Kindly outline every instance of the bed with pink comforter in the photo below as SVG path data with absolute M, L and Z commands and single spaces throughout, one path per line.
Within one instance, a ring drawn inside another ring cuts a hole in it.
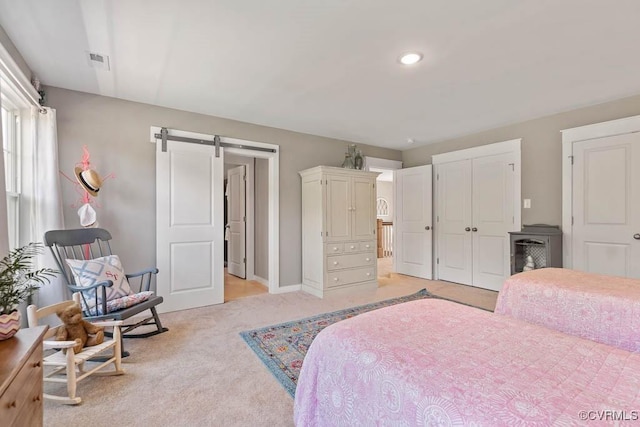
M 304 361 L 295 396 L 294 420 L 297 426 L 372 425 L 422 426 L 427 425 L 545 426 L 613 423 L 614 419 L 637 419 L 640 408 L 640 354 L 559 332 L 507 316 L 502 316 L 443 300 L 427 299 L 397 305 L 366 313 L 327 327 L 314 340 Z
M 635 352 L 640 352 L 640 280 L 609 276 L 555 268 L 546 268 L 518 274 L 510 277 L 505 283 L 498 297 L 495 313 L 509 316 L 570 334 L 593 340 Z

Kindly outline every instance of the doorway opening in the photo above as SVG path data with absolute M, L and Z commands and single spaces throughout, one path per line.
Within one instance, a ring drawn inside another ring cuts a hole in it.
M 393 271 L 393 218 L 394 208 L 393 185 L 393 170 L 377 170 L 373 167 L 370 171 L 380 172 L 376 180 L 377 239 L 378 277 L 388 278 Z
M 395 196 L 394 189 L 394 170 L 402 168 L 402 162 L 393 160 L 370 157 L 365 157 L 365 169 L 374 172 L 379 172 L 376 182 L 377 238 L 377 269 L 379 278 L 389 278 L 394 269 L 394 253 L 393 255 L 394 239 Z
M 224 250 L 224 302 L 250 296 L 268 293 L 268 207 L 269 199 L 268 176 L 268 160 L 245 155 L 228 153 L 224 159 L 224 219 L 225 227 Z

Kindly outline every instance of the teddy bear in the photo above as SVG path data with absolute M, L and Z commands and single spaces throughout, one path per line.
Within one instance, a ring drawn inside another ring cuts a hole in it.
M 57 315 L 63 323 L 58 329 L 56 336 L 56 340 L 61 341 L 74 341 L 77 343 L 73 348 L 75 354 L 79 353 L 84 346 L 92 346 L 100 344 L 104 341 L 104 328 L 96 326 L 82 319 L 82 311 L 79 304 L 74 303 L 58 311 Z

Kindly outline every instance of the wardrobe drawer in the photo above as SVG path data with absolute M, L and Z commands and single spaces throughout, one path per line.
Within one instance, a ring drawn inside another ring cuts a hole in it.
M 361 250 L 360 247 L 360 243 L 358 242 L 346 242 L 344 245 L 344 251 L 345 253 L 354 252 L 358 252 Z
M 376 242 L 374 241 L 367 241 L 365 242 L 360 242 L 359 247 L 360 247 L 360 251 L 368 251 L 366 252 L 374 251 L 376 248 Z
M 343 255 L 327 257 L 327 270 L 330 271 L 343 269 L 357 267 L 361 267 L 373 265 L 376 261 L 376 257 L 372 251 L 367 253 L 347 254 Z
M 344 252 L 344 244 L 342 243 L 328 243 L 326 246 L 326 251 L 327 255 L 336 254 L 340 254 Z
M 328 274 L 328 282 L 326 286 L 328 288 L 346 285 L 373 280 L 375 279 L 375 268 L 371 267 L 366 268 L 361 268 L 343 271 L 332 272 Z

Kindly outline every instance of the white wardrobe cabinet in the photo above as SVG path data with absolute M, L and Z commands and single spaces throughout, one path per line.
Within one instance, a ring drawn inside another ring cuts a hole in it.
M 376 225 L 376 178 L 379 173 L 323 166 L 319 166 L 299 172 L 302 179 L 302 226 L 303 290 L 322 298 L 327 293 L 350 289 L 377 288 Z
M 509 232 L 520 230 L 520 168 L 519 140 L 513 142 L 492 144 L 486 153 L 478 152 L 481 148 L 471 150 L 465 157 L 463 152 L 454 152 L 434 157 L 436 184 L 436 266 L 438 279 L 494 290 L 500 290 L 504 281 L 510 274 L 510 255 Z

